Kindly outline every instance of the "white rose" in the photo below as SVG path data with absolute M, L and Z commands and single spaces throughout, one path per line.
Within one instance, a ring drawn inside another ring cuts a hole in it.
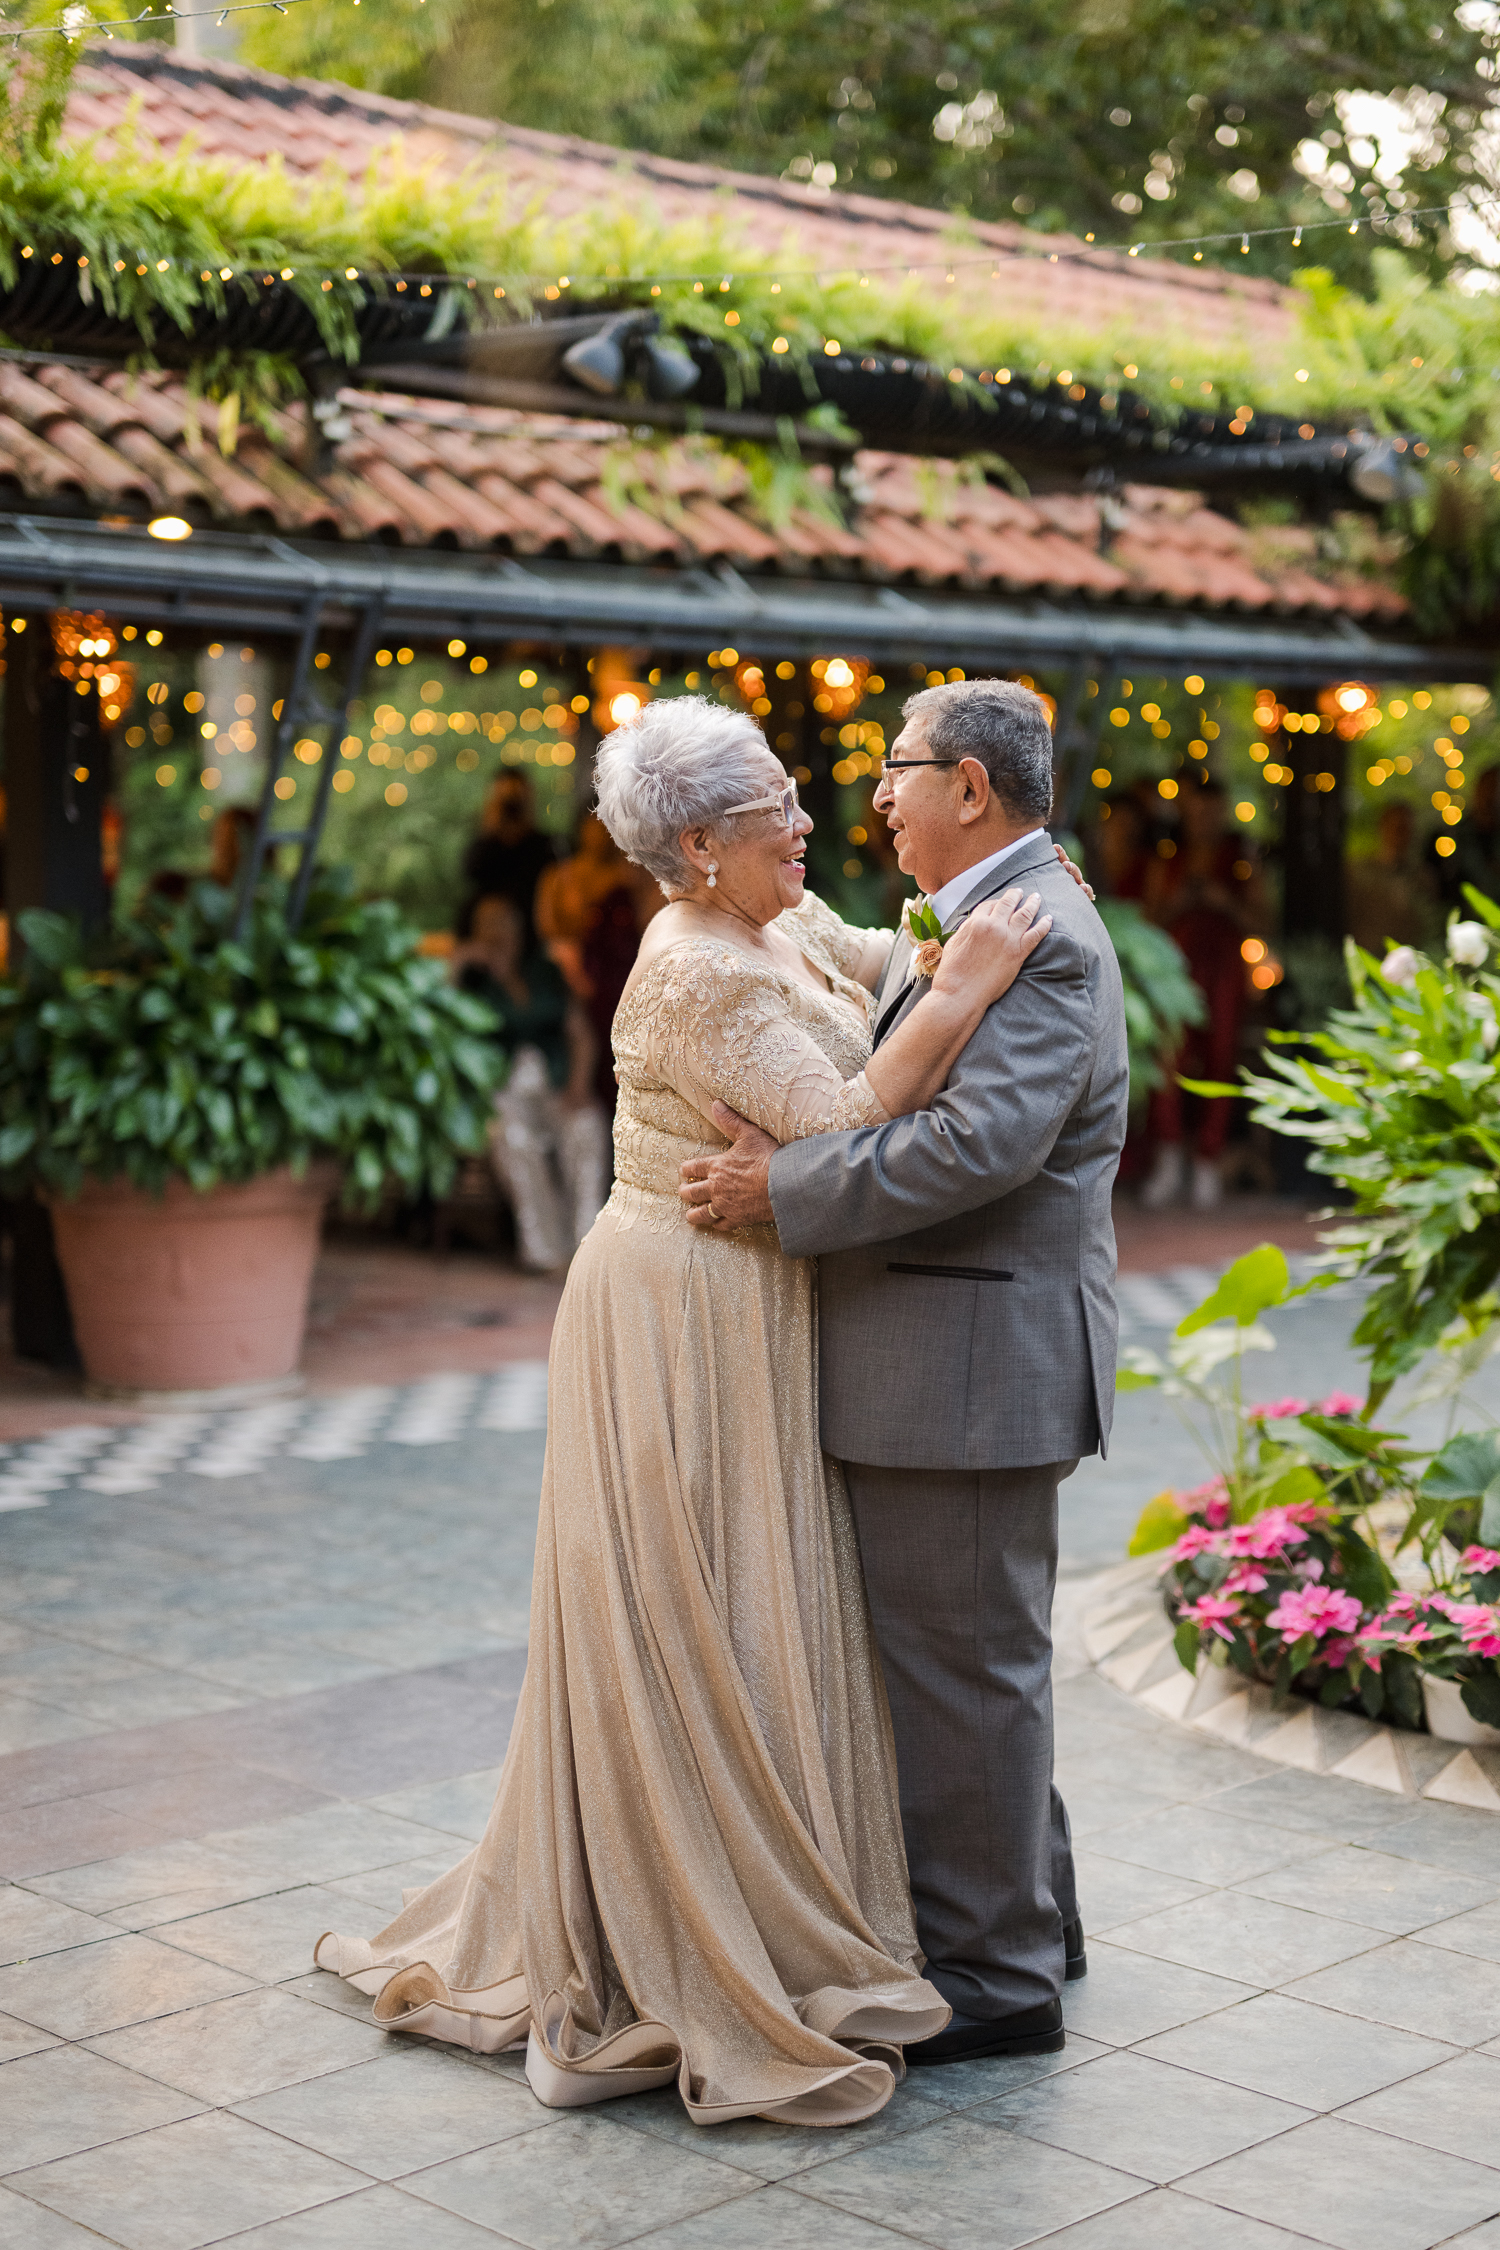
M 1385 981 L 1397 987 L 1408 988 L 1414 986 L 1420 967 L 1419 956 L 1411 946 L 1400 946 L 1388 952 L 1381 964 L 1381 973 Z
M 1448 951 L 1451 959 L 1460 965 L 1475 968 L 1482 967 L 1487 958 L 1490 942 L 1489 935 L 1483 924 L 1473 921 L 1460 921 L 1452 924 L 1448 931 Z
M 1464 997 L 1467 1011 L 1478 1026 L 1484 1051 L 1488 1054 L 1493 1053 L 1500 1042 L 1500 1024 L 1497 1020 L 1494 1006 L 1486 994 L 1471 992 Z

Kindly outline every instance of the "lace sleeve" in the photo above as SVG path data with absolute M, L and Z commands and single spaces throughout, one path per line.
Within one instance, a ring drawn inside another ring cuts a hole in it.
M 680 945 L 662 960 L 659 986 L 643 1037 L 646 1064 L 704 1117 L 712 1135 L 711 1104 L 719 1099 L 783 1143 L 819 1133 L 887 1122 L 888 1114 L 861 1072 L 846 1082 L 829 1056 L 791 1016 L 776 976 L 724 945 L 708 941 Z
M 848 924 L 831 908 L 813 893 L 806 893 L 800 907 L 786 911 L 779 922 L 813 958 L 823 958 L 835 972 L 873 992 L 888 957 L 894 933 L 884 928 L 863 929 Z

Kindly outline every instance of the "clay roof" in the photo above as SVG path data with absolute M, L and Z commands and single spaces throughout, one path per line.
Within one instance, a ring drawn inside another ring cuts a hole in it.
M 968 267 L 958 277 L 968 300 L 988 298 L 1007 320 L 1069 337 L 1080 328 L 1120 332 L 1134 347 L 1151 342 L 1165 365 L 1175 344 L 1190 336 L 1195 349 L 1265 339 L 1293 322 L 1292 294 L 1273 282 L 1214 269 L 1146 260 L 1012 224 L 965 222 L 961 233 L 951 214 L 893 199 L 834 193 L 801 183 L 687 163 L 401 101 L 325 81 L 286 78 L 228 61 L 187 58 L 152 42 L 92 48 L 80 64 L 68 105 L 72 135 L 113 131 L 134 103 L 137 130 L 170 152 L 188 138 L 206 155 L 248 161 L 277 156 L 293 173 L 311 173 L 331 161 L 355 177 L 399 134 L 409 157 L 454 171 L 479 162 L 514 182 L 516 208 L 538 204 L 556 220 L 603 203 L 647 200 L 663 221 L 724 221 L 764 252 L 793 252 L 788 261 L 826 271 L 929 265 L 951 254 L 996 254 L 997 278 Z
M 226 459 L 178 379 L 13 355 L 0 358 L 0 509 L 138 519 L 171 511 L 203 524 L 299 537 L 643 563 L 673 569 L 726 561 L 742 572 L 1038 595 L 1065 602 L 1152 604 L 1275 615 L 1334 613 L 1375 624 L 1401 614 L 1401 598 L 1380 581 L 1320 564 L 1313 536 L 1263 540 L 1181 492 L 1133 486 L 1104 498 L 1084 493 L 1023 500 L 955 465 L 864 451 L 838 494 L 826 470 L 829 513 L 802 509 L 775 528 L 756 511 L 746 470 L 706 442 L 682 439 L 659 449 L 638 445 L 616 425 L 358 391 L 341 393 L 344 433 L 317 467 L 310 464 L 305 409 L 282 411 L 273 438 L 248 426 Z

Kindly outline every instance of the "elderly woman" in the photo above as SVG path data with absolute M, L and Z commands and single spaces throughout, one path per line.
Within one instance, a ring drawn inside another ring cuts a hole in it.
M 751 719 L 685 698 L 656 704 L 605 742 L 596 773 L 601 814 L 621 849 L 658 879 L 670 903 L 649 926 L 613 1026 L 619 1095 L 615 1191 L 575 1258 L 557 1319 L 527 1678 L 485 1838 L 372 1942 L 325 1936 L 316 1959 L 376 1994 L 378 2022 L 488 2052 L 526 2041 L 528 2080 L 544 2104 L 571 2107 L 676 2081 L 690 2118 L 705 2125 L 752 2114 L 812 2126 L 858 2122 L 883 2107 L 900 2075 L 900 2047 L 940 2031 L 950 2011 L 920 1971 L 900 1830 L 890 1729 L 844 1488 L 818 1445 L 812 1265 L 783 1256 L 771 1226 L 722 1237 L 693 1230 L 676 1195 L 681 1161 L 723 1143 L 708 1117 L 719 1098 L 781 1139 L 885 1120 L 929 1103 L 987 1007 L 1005 990 L 1048 925 L 1013 892 L 980 908 L 946 943 L 930 994 L 871 1055 L 869 998 L 890 937 L 849 928 L 803 889 L 808 815 Z

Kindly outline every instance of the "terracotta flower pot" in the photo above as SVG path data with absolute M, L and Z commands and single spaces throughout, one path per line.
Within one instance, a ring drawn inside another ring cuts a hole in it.
M 322 1209 L 338 1177 L 330 1166 L 311 1168 L 300 1181 L 285 1168 L 243 1184 L 224 1185 L 201 1193 L 174 1179 L 159 1200 L 125 1181 L 90 1181 L 75 1199 L 49 1198 L 57 1247 L 86 1374 L 94 1384 L 148 1391 L 194 1391 L 274 1382 L 292 1375 L 300 1357 Z

